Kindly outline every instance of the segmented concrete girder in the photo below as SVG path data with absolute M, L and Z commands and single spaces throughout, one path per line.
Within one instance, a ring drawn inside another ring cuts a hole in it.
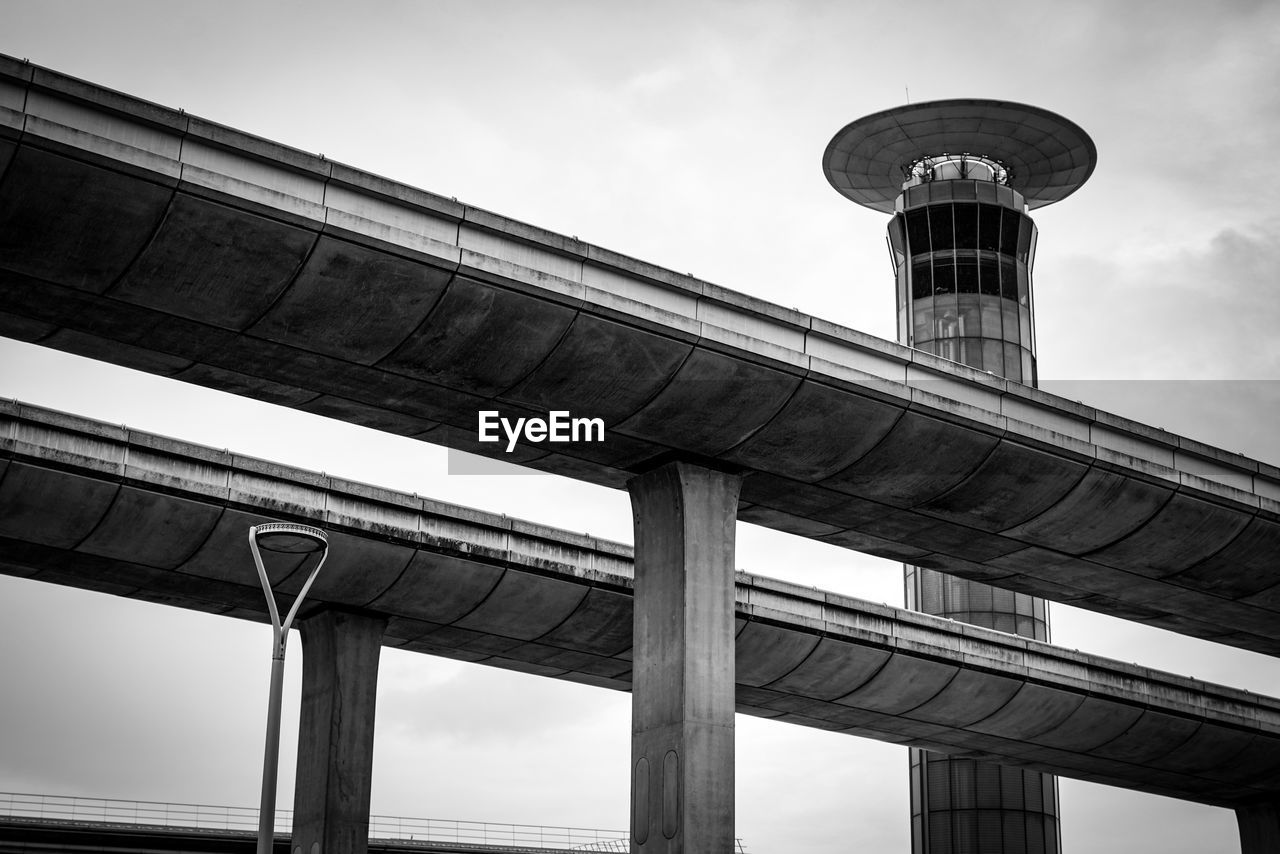
M 27 64 L 0 57 L 0 334 L 614 487 L 660 458 L 698 456 L 748 471 L 739 508 L 743 520 L 1256 651 L 1280 654 L 1280 470 L 636 260 Z M 520 446 L 511 456 L 476 440 L 476 411 L 495 408 L 512 418 L 544 415 L 553 408 L 606 419 L 608 442 Z
M 266 608 L 243 539 L 248 525 L 270 519 L 323 526 L 331 541 L 330 559 L 309 596 L 314 608 L 340 606 L 387 616 L 386 645 L 626 691 L 631 675 L 631 549 L 623 545 L 24 405 L 0 404 L 0 572 L 263 622 Z M 736 702 L 743 713 L 957 754 L 1226 807 L 1274 800 L 1280 789 L 1280 701 L 929 616 L 740 573 L 736 582 Z M 302 573 L 277 565 L 273 586 L 286 594 L 296 591 Z

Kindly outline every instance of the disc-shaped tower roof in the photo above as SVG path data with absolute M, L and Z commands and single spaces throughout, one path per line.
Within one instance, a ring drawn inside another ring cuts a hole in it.
M 1051 111 L 1018 103 L 979 99 L 955 99 L 917 103 L 890 109 L 855 120 L 838 132 L 826 148 L 822 162 L 827 179 L 838 192 L 859 204 L 891 214 L 910 167 L 922 158 L 945 155 L 977 155 L 1000 162 L 1008 171 L 1008 184 L 1025 196 L 1028 207 L 1035 208 L 1061 200 L 1076 190 L 1088 179 L 1096 164 L 1096 146 L 1082 128 Z

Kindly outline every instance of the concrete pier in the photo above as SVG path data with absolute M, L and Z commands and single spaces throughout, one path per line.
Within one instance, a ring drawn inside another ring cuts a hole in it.
M 1275 798 L 1246 806 L 1239 807 L 1235 810 L 1240 833 L 1241 849 L 1242 854 L 1277 854 L 1280 850 L 1280 798 Z
M 735 702 L 734 593 L 735 522 L 742 477 L 678 461 L 666 464 L 629 482 L 635 529 L 635 577 L 632 750 L 632 851 L 636 854 L 730 854 L 734 839 L 734 706 Z
M 380 648 L 387 621 L 385 617 L 338 609 L 327 609 L 301 622 L 304 662 L 292 840 L 293 854 L 363 854 L 367 851 L 374 740 L 374 717 Z

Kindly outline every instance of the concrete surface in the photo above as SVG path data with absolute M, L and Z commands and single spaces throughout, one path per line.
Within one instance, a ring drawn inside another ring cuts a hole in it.
M 1242 854 L 1274 854 L 1280 850 L 1280 800 L 1273 799 L 1243 807 L 1236 810 L 1237 819 L 1240 835 Z
M 633 509 L 635 539 L 633 616 L 632 745 L 632 853 L 637 854 L 729 854 L 735 849 L 734 678 L 734 591 L 736 512 L 742 477 L 683 462 L 672 462 L 632 479 L 628 486 Z
M 368 849 L 378 662 L 387 617 L 327 608 L 300 622 L 303 651 L 302 693 L 294 799 L 292 841 L 304 851 L 314 854 L 364 854 Z
M 620 489 L 632 475 L 673 454 L 697 454 L 746 469 L 739 519 L 1264 653 L 1280 653 L 1280 470 L 559 235 L 16 60 L 0 57 L 0 334 L 469 451 L 503 455 L 476 438 L 477 411 L 496 408 L 507 418 L 545 416 L 551 407 L 606 420 L 607 442 L 524 446 L 505 459 Z M 103 560 L 116 559 L 137 496 L 121 496 L 110 519 L 82 548 Z M 1006 487 L 1013 475 L 1040 487 L 1013 502 Z M 217 525 L 217 517 L 192 508 L 192 525 Z M 182 563 L 177 553 L 147 556 L 161 566 Z
M 248 525 L 269 519 L 322 526 L 329 534 L 332 554 L 311 593 L 309 614 L 326 607 L 359 609 L 386 617 L 385 645 L 626 691 L 632 684 L 633 576 L 630 547 L 41 409 L 10 404 L 0 406 L 0 572 L 263 622 L 263 598 L 244 540 Z M 749 575 L 737 574 L 735 609 L 736 706 L 745 713 L 1232 808 L 1273 800 L 1280 794 L 1280 701 L 1055 647 L 1027 639 Z M 272 580 L 285 591 L 295 592 L 302 580 L 286 566 Z

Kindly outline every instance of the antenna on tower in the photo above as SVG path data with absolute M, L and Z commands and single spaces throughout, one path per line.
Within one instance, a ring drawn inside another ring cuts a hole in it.
M 906 100 L 907 104 L 910 104 L 909 86 L 904 85 L 904 90 L 906 94 Z

